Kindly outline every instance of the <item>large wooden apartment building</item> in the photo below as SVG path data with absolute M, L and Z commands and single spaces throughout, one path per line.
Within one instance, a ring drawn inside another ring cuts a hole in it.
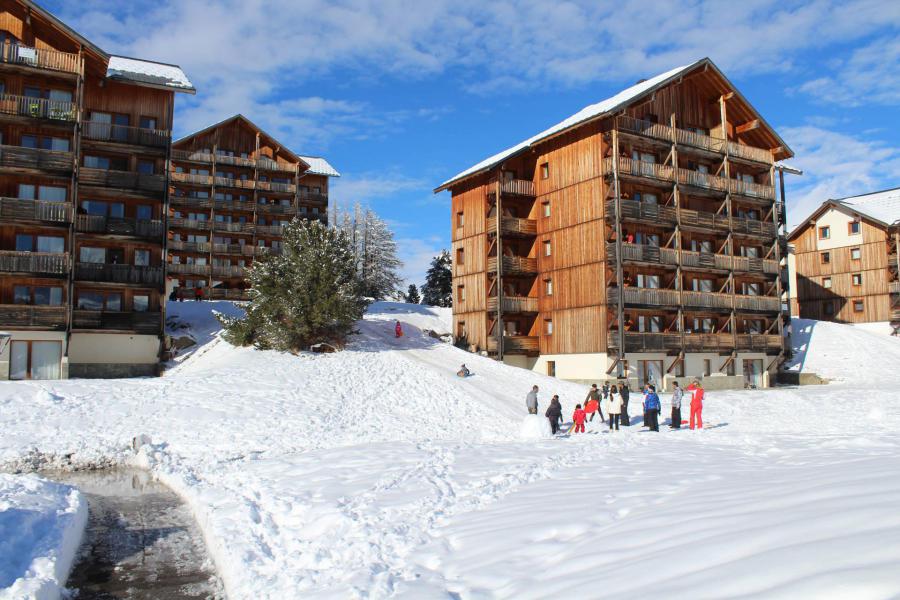
M 164 257 L 167 168 L 175 92 L 195 92 L 180 67 L 107 54 L 30 0 L 0 0 L 0 271 L 0 378 L 53 378 L 71 376 L 126 376 L 156 373 L 164 324 Z
M 171 157 L 168 256 L 168 279 L 176 297 L 193 298 L 199 293 L 205 299 L 247 300 L 245 270 L 258 255 L 280 251 L 283 226 L 296 217 L 327 221 L 329 178 L 340 175 L 324 158 L 297 155 L 242 115 L 236 115 L 230 118 L 174 142 Z
M 826 201 L 790 233 L 792 290 L 791 301 L 793 314 L 803 318 L 851 323 L 890 322 L 895 335 L 900 334 L 900 260 L 897 253 L 900 246 L 900 187 L 862 195 Z
M 678 377 L 701 377 L 718 387 L 764 386 L 784 355 L 782 292 L 786 284 L 784 186 L 776 186 L 777 161 L 793 155 L 787 145 L 708 58 L 641 82 L 460 173 L 434 190 L 452 192 L 451 227 L 453 250 L 454 334 L 474 351 L 485 352 L 505 362 L 571 380 L 590 381 L 626 377 L 637 383 L 652 381 L 664 385 Z

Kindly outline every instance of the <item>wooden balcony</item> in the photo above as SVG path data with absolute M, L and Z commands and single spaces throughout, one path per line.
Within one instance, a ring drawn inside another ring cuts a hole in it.
M 679 304 L 679 294 L 678 290 L 670 289 L 648 288 L 642 288 L 627 286 L 620 289 L 624 292 L 622 297 L 625 305 L 642 306 L 669 307 L 677 308 Z M 607 300 L 608 304 L 618 304 L 620 288 L 610 286 L 607 290 Z
M 633 200 L 627 199 L 621 199 L 621 213 L 623 220 L 634 220 L 650 224 L 673 225 L 677 222 L 677 213 L 674 207 L 666 206 Z M 615 215 L 615 200 L 608 200 L 606 206 L 606 214 L 612 217 Z
M 57 202 L 34 200 L 25 200 L 14 198 L 0 198 L 0 220 L 7 221 L 37 221 L 58 224 L 67 224 L 72 222 L 73 208 L 69 202 Z
M 673 130 L 670 126 L 627 116 L 618 116 L 615 120 L 615 128 L 619 131 L 630 134 L 662 141 L 671 144 L 675 138 Z
M 196 185 L 211 186 L 213 177 L 209 175 L 196 174 L 180 172 L 172 172 L 170 175 L 170 181 L 178 183 L 184 183 Z
M 216 176 L 214 179 L 214 184 L 218 187 L 222 187 L 253 190 L 257 187 L 256 181 L 249 179 L 244 180 L 230 177 L 222 177 Z
M 763 352 L 771 354 L 782 351 L 783 339 L 780 335 L 764 334 L 736 334 L 736 348 L 738 351 L 753 352 Z
M 133 284 L 153 286 L 160 286 L 163 282 L 163 267 L 141 266 L 122 264 L 85 263 L 78 262 L 75 266 L 75 279 L 82 281 L 102 282 L 122 284 Z
M 513 276 L 532 276 L 537 274 L 537 260 L 533 258 L 514 256 L 504 256 L 502 262 L 503 274 Z M 497 261 L 496 257 L 489 257 L 487 261 L 487 272 L 497 272 Z
M 504 296 L 501 303 L 503 313 L 510 313 L 531 314 L 539 312 L 538 298 L 519 296 Z M 487 299 L 487 310 L 492 313 L 497 311 L 498 300 L 496 296 L 492 296 Z
M 256 162 L 259 169 L 264 170 L 278 172 L 293 173 L 297 172 L 297 164 L 280 163 L 268 158 L 259 158 Z
M 212 153 L 198 150 L 187 150 L 175 149 L 173 148 L 170 153 L 171 159 L 175 161 L 179 161 L 199 163 L 212 163 L 214 158 Z
M 501 194 L 529 197 L 535 197 L 535 192 L 533 181 L 518 179 L 506 179 L 501 182 L 500 187 Z M 496 178 L 487 184 L 486 189 L 488 194 L 493 194 L 496 190 Z
M 165 190 L 166 181 L 164 175 L 146 174 L 135 172 L 110 170 L 91 168 L 81 168 L 79 172 L 79 185 L 84 185 L 115 189 L 136 191 L 154 194 L 162 194 Z
M 505 216 L 501 218 L 500 227 L 501 235 L 513 237 L 534 237 L 537 233 L 537 221 L 532 219 L 525 219 Z M 497 225 L 497 221 L 496 217 L 489 217 L 486 221 L 486 232 L 490 235 L 495 234 Z
M 622 258 L 623 262 L 633 262 L 653 264 L 671 265 L 673 266 L 678 264 L 677 250 L 673 249 L 647 245 L 628 243 L 622 243 Z M 610 261 L 615 261 L 617 253 L 615 242 L 607 244 L 607 256 Z
M 0 168 L 20 170 L 42 171 L 66 174 L 71 174 L 74 166 L 74 154 L 70 152 L 2 145 L 0 149 Z
M 257 247 L 250 244 L 233 244 L 215 243 L 212 247 L 213 253 L 218 254 L 222 254 L 246 256 L 254 256 L 256 253 Z
M 665 333 L 633 332 L 625 332 L 624 336 L 625 352 L 666 352 L 679 351 L 681 348 L 681 334 L 669 332 Z M 609 349 L 619 349 L 620 340 L 618 332 L 610 331 L 607 336 L 607 344 Z
M 730 156 L 739 159 L 761 163 L 767 165 L 772 165 L 774 161 L 774 157 L 770 151 L 765 149 L 729 141 L 728 144 L 728 152 Z
M 119 218 L 89 215 L 76 215 L 76 231 L 84 233 L 95 233 L 122 236 L 136 237 L 149 240 L 153 240 L 161 243 L 165 235 L 165 229 L 162 220 L 141 220 L 129 218 Z
M 706 231 L 713 230 L 728 232 L 730 223 L 727 215 L 682 208 L 679 212 L 680 214 L 680 226 L 688 228 Z
M 296 185 L 292 183 L 288 183 L 265 181 L 256 181 L 257 189 L 265 191 L 269 191 L 279 193 L 288 193 L 293 194 L 296 190 Z
M 686 352 L 714 352 L 723 353 L 733 351 L 735 347 L 734 336 L 730 333 L 685 333 L 683 340 L 683 350 Z
M 213 205 L 217 211 L 243 211 L 252 212 L 255 206 L 251 201 L 229 200 L 214 200 Z
M 711 174 L 683 168 L 677 168 L 677 178 L 679 185 L 687 186 L 698 189 L 706 190 L 711 192 L 725 194 L 728 190 L 728 179 Z
M 211 300 L 247 301 L 250 301 L 250 295 L 248 290 L 234 289 L 229 289 L 215 287 L 205 290 L 206 294 L 205 297 Z
M 170 240 L 168 243 L 168 249 L 172 251 L 190 252 L 197 253 L 209 253 L 211 249 L 211 244 L 208 242 L 187 242 L 179 240 Z
M 674 171 L 673 167 L 649 162 L 634 160 L 628 157 L 619 157 L 616 165 L 620 178 L 633 179 L 652 183 L 668 185 L 674 183 Z M 603 172 L 607 175 L 612 175 L 614 165 L 612 157 L 603 158 Z
M 217 164 L 238 166 L 242 167 L 253 168 L 257 165 L 257 161 L 248 157 L 232 156 L 221 154 L 216 154 L 214 158 Z M 212 155 L 210 155 L 211 159 Z
M 72 328 L 76 330 L 110 330 L 134 332 L 141 334 L 157 334 L 161 332 L 162 316 L 160 312 L 123 312 L 107 311 L 73 310 Z
M 211 272 L 211 268 L 209 264 L 179 263 L 169 263 L 167 266 L 167 274 L 185 274 L 209 276 Z
M 691 291 L 682 291 L 683 307 L 695 309 L 700 309 L 723 310 L 731 311 L 734 305 L 731 294 L 722 293 Z
M 704 151 L 708 153 L 723 154 L 727 145 L 726 140 L 719 138 L 679 128 L 676 131 L 677 142 L 679 145 Z
M 245 267 L 233 265 L 212 265 L 212 275 L 219 277 L 244 277 L 245 273 Z
M 0 251 L 0 272 L 61 276 L 67 275 L 70 267 L 69 253 L 54 253 L 7 251 Z
M 253 233 L 255 228 L 254 223 L 244 222 L 245 223 L 237 222 L 232 222 L 232 223 L 217 221 L 213 221 L 213 229 L 216 231 L 222 231 L 236 233 Z
M 780 271 L 780 266 L 777 260 L 748 257 L 733 256 L 735 257 L 722 256 L 721 259 L 730 259 L 732 262 L 731 270 L 743 272 L 756 273 L 761 273 L 773 275 L 777 275 Z
M 774 187 L 769 185 L 747 182 L 740 180 L 733 179 L 728 181 L 730 192 L 733 194 L 755 199 L 764 200 L 775 200 L 775 194 Z
M 537 354 L 539 351 L 539 336 L 503 336 L 503 350 L 505 354 Z M 498 346 L 496 337 L 488 337 L 488 352 L 497 352 Z
M 730 256 L 721 255 L 709 252 L 681 251 L 681 253 L 681 266 L 686 268 L 724 270 L 729 270 L 732 264 Z
M 169 228 L 180 228 L 196 230 L 202 230 L 207 231 L 211 229 L 211 221 L 202 220 L 179 218 L 169 218 Z
M 321 192 L 317 192 L 306 190 L 301 189 L 299 193 L 299 198 L 304 201 L 318 203 L 327 203 L 328 195 Z
M 75 103 L 72 102 L 5 94 L 0 94 L 0 114 L 28 119 L 38 119 L 65 124 L 74 124 L 77 117 L 77 109 Z
M 145 128 L 90 121 L 84 121 L 82 132 L 82 138 L 87 140 L 159 148 L 166 148 L 170 140 L 170 131 L 164 130 Z
M 2 304 L 0 308 L 0 328 L 32 328 L 64 330 L 67 324 L 67 308 L 63 306 L 56 306 L 13 304 Z
M 44 70 L 71 75 L 76 75 L 80 72 L 78 55 L 49 49 L 29 47 L 6 39 L 0 47 L 0 63 L 34 69 Z
M 292 205 L 288 205 L 265 203 L 256 204 L 257 211 L 267 214 L 282 215 L 295 215 L 298 211 L 297 207 Z
M 256 231 L 257 235 L 263 236 L 267 236 L 280 237 L 283 235 L 283 227 L 279 225 L 256 225 Z
M 777 236 L 778 227 L 774 222 L 762 221 L 738 217 L 733 218 L 732 232 L 739 234 L 771 238 Z
M 767 296 L 756 296 L 738 294 L 734 295 L 735 311 L 766 312 L 779 312 L 781 309 L 781 299 L 777 297 Z
M 169 197 L 170 204 L 195 209 L 210 209 L 213 205 L 213 200 L 208 198 L 198 198 L 187 196 L 180 196 L 173 194 Z

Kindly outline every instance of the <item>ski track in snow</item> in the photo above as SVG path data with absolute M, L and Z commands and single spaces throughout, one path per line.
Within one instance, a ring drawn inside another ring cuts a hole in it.
M 392 303 L 374 304 L 348 350 L 330 355 L 288 355 L 233 347 L 217 338 L 209 308 L 234 312 L 228 303 L 183 303 L 173 307 L 202 345 L 183 355 L 163 379 L 9 383 L 0 390 L 0 425 L 13 434 L 0 439 L 0 469 L 75 468 L 131 461 L 150 470 L 186 500 L 193 510 L 231 598 L 448 598 L 538 598 L 561 594 L 589 597 L 640 597 L 665 590 L 668 597 L 702 598 L 751 596 L 884 597 L 900 588 L 900 520 L 895 509 L 900 487 L 884 473 L 900 471 L 895 433 L 900 422 L 900 395 L 887 383 L 900 363 L 900 345 L 890 338 L 830 324 L 803 323 L 807 353 L 797 367 L 843 374 L 846 383 L 826 387 L 709 393 L 705 414 L 710 430 L 649 433 L 635 426 L 610 434 L 601 423 L 588 424 L 596 433 L 535 442 L 517 440 L 526 393 L 534 382 L 541 386 L 541 411 L 553 393 L 560 394 L 566 418 L 587 388 L 506 366 L 429 338 L 421 330 L 447 331 L 449 311 Z M 154 440 L 134 458 L 128 448 L 132 437 L 144 432 Z M 454 377 L 462 361 L 476 373 L 471 379 Z M 405 337 L 393 338 L 394 318 L 404 322 Z M 640 397 L 633 393 L 630 412 L 639 413 Z

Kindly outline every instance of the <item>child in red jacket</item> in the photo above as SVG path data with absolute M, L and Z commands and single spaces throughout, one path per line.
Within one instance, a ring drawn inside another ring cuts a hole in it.
M 695 381 L 685 389 L 693 393 L 690 406 L 690 429 L 695 429 L 695 423 L 701 429 L 703 428 L 702 415 L 704 392 L 702 385 L 699 381 Z
M 577 404 L 575 410 L 573 414 L 573 422 L 575 423 L 575 427 L 574 432 L 576 433 L 581 432 L 585 432 L 585 427 L 586 413 L 582 408 L 581 404 Z

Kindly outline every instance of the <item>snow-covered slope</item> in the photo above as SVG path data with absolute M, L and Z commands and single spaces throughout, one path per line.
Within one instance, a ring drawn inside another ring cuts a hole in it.
M 897 370 L 900 365 L 900 338 L 885 335 L 860 327 L 830 322 L 795 318 L 792 322 L 792 340 L 795 355 L 786 369 L 815 373 L 825 378 L 865 385 L 880 383 L 895 383 L 899 380 Z
M 707 394 L 704 432 L 641 432 L 639 425 L 611 434 L 595 421 L 588 429 L 599 433 L 546 440 L 519 440 L 526 391 L 539 384 L 542 408 L 551 394 L 560 394 L 567 416 L 586 389 L 469 354 L 421 333 L 423 329 L 449 331 L 448 311 L 393 303 L 374 304 L 347 351 L 334 354 L 297 356 L 232 347 L 216 338 L 210 303 L 185 303 L 172 309 L 204 343 L 160 379 L 7 383 L 0 390 L 0 469 L 99 464 L 128 460 L 130 439 L 143 432 L 154 440 L 136 459 L 183 496 L 194 510 L 231 598 L 537 598 L 562 594 L 581 597 L 644 597 L 664 591 L 669 598 L 752 597 L 886 597 L 900 588 L 900 520 L 895 509 L 900 481 L 884 474 L 899 471 L 900 395 L 867 370 L 890 359 L 894 346 L 876 346 L 868 333 L 848 326 L 812 327 L 805 364 L 839 370 L 830 354 L 840 347 L 854 370 L 847 382 L 820 387 Z M 477 374 L 465 381 L 454 376 L 463 361 Z M 394 319 L 402 321 L 406 336 L 394 338 Z

